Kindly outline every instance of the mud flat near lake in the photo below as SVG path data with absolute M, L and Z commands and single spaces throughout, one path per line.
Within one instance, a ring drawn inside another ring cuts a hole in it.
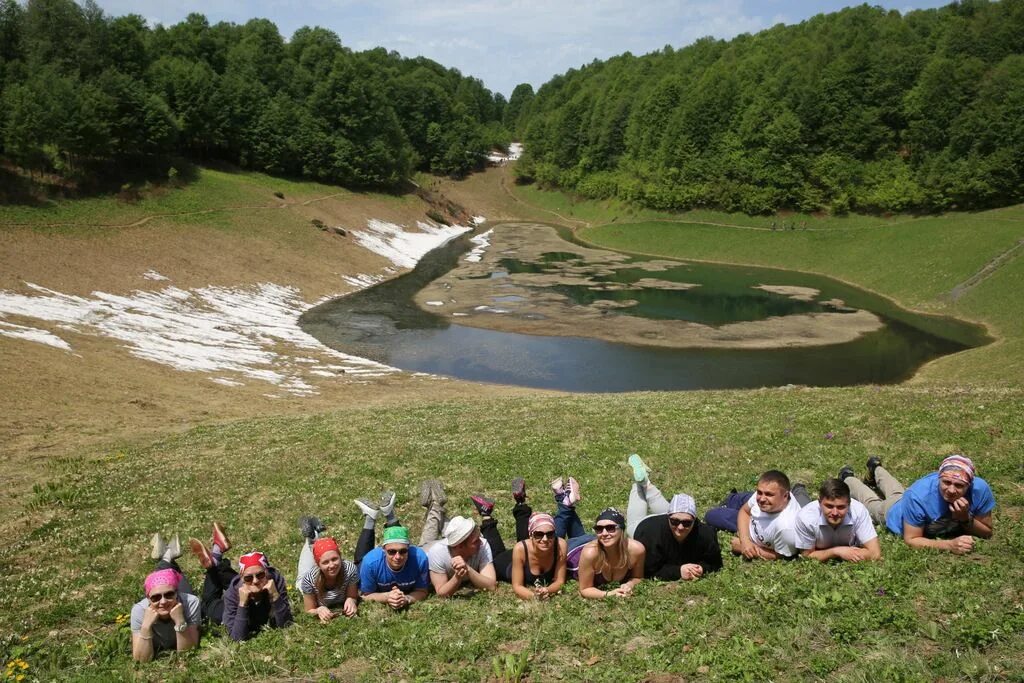
M 697 284 L 671 281 L 652 276 L 629 284 L 599 279 L 626 268 L 656 273 L 685 264 L 659 259 L 636 261 L 624 254 L 566 243 L 551 226 L 533 223 L 506 223 L 474 238 L 476 245 L 452 271 L 423 288 L 414 298 L 421 307 L 461 325 L 535 335 L 585 337 L 629 344 L 675 348 L 762 349 L 808 347 L 847 343 L 883 327 L 883 320 L 869 311 L 846 309 L 769 317 L 761 320 L 734 322 L 715 326 L 685 320 L 648 318 L 628 314 L 633 301 L 598 298 L 588 303 L 580 303 L 558 290 L 565 287 L 583 287 L 598 292 L 644 289 L 685 290 L 696 288 Z M 763 285 L 755 289 L 804 301 L 818 293 L 806 288 Z M 529 272 L 517 272 L 507 267 L 509 260 L 530 265 Z

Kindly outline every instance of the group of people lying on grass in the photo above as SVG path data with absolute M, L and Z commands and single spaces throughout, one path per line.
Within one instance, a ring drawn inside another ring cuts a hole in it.
M 401 611 L 435 594 L 444 598 L 467 586 L 480 590 L 495 590 L 499 581 L 509 583 L 519 599 L 545 601 L 560 592 L 568 579 L 576 579 L 580 596 L 590 599 L 628 598 L 643 579 L 695 581 L 723 567 L 716 531 L 732 532 L 731 552 L 749 560 L 790 559 L 801 556 L 819 560 L 865 561 L 882 558 L 875 523 L 902 537 L 909 546 L 964 554 L 974 549 L 975 537 L 991 538 L 995 502 L 989 485 L 975 474 L 973 462 L 960 454 L 947 457 L 937 469 L 905 489 L 873 456 L 867 463 L 868 476 L 861 482 L 848 465 L 820 486 L 818 501 L 810 501 L 803 486 L 792 487 L 786 475 L 773 469 L 760 475 L 754 492 L 731 492 L 700 521 L 693 497 L 681 492 L 668 500 L 650 480 L 648 467 L 636 454 L 628 458 L 634 474 L 625 515 L 613 507 L 600 512 L 588 534 L 575 509 L 581 497 L 579 483 L 572 477 L 551 482 L 556 513 L 535 512 L 528 503 L 524 479 L 514 479 L 511 489 L 517 542 L 507 548 L 494 517 L 495 501 L 480 495 L 470 496 L 481 521 L 446 514 L 447 496 L 440 480 L 427 480 L 421 487 L 421 505 L 427 510 L 419 545 L 411 544 L 409 532 L 395 514 L 396 493 L 386 490 L 378 501 L 356 500 L 365 520 L 351 560 L 343 558 L 338 544 L 317 517 L 302 517 L 299 528 L 305 539 L 300 552 L 295 587 L 302 595 L 302 610 L 325 623 L 340 616 L 355 617 L 361 601 L 379 602 Z M 239 556 L 236 570 L 224 554 L 232 547 L 221 526 L 214 522 L 209 546 L 192 537 L 188 544 L 206 572 L 201 597 L 196 596 L 176 561 L 182 550 L 177 535 L 169 544 L 155 534 L 152 555 L 157 567 L 144 580 L 145 597 L 133 606 L 131 617 L 133 658 L 146 662 L 162 651 L 188 651 L 198 643 L 200 621 L 223 624 L 234 641 L 250 639 L 264 628 L 283 628 L 294 622 L 286 581 L 263 552 L 255 551 Z M 381 543 L 375 547 L 377 524 L 383 523 Z

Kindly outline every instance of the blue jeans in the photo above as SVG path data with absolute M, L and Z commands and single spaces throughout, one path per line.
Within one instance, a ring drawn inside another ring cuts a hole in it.
M 730 493 L 722 505 L 708 510 L 705 515 L 705 522 L 716 529 L 732 533 L 737 533 L 738 511 L 744 506 L 753 494 L 753 491 Z
M 557 510 L 554 518 L 556 535 L 560 538 L 573 538 L 585 535 L 585 529 L 574 507 L 570 507 L 563 504 L 560 500 L 556 500 L 557 506 Z

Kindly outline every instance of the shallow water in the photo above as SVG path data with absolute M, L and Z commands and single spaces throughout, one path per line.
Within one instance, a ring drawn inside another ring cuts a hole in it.
M 434 373 L 469 380 L 573 391 L 602 392 L 762 387 L 792 384 L 826 386 L 900 382 L 910 377 L 925 361 L 990 341 L 980 327 L 960 321 L 911 313 L 883 298 L 824 277 L 770 269 L 687 262 L 657 272 L 625 267 L 592 278 L 596 283 L 623 288 L 610 291 L 584 286 L 560 285 L 553 289 L 582 304 L 598 299 L 638 302 L 613 313 L 692 321 L 711 325 L 822 310 L 837 311 L 830 299 L 842 299 L 848 307 L 870 310 L 884 320 L 885 327 L 847 343 L 803 348 L 758 350 L 676 349 L 631 345 L 579 337 L 536 336 L 458 325 L 413 303 L 417 291 L 453 268 L 470 245 L 465 236 L 428 254 L 410 274 L 312 308 L 299 320 L 303 329 L 329 346 L 407 370 Z M 553 266 L 585 267 L 567 241 L 565 251 L 545 253 L 539 263 L 524 263 L 508 257 L 486 278 L 501 279 L 511 272 L 541 272 Z M 783 295 L 750 288 L 759 284 L 807 287 L 821 291 L 813 301 L 801 301 Z M 642 278 L 701 285 L 693 289 L 656 289 L 634 286 Z M 474 314 L 493 315 L 516 305 L 516 298 L 494 295 L 491 305 Z

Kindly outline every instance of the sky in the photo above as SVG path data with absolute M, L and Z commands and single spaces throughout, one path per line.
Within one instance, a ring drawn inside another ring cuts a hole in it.
M 482 80 L 486 87 L 509 96 L 517 84 L 530 83 L 535 89 L 557 74 L 628 51 L 638 56 L 669 46 L 681 48 L 704 36 L 727 39 L 742 33 L 754 33 L 780 23 L 791 24 L 859 2 L 837 0 L 175 0 L 97 0 L 108 15 L 140 14 L 152 25 L 173 25 L 193 12 L 205 15 L 211 24 L 222 21 L 242 24 L 254 17 L 272 20 L 286 39 L 301 26 L 320 26 L 336 32 L 343 44 L 358 51 L 381 46 L 407 57 L 424 56 Z M 904 11 L 948 5 L 952 0 L 872 0 L 869 4 Z

